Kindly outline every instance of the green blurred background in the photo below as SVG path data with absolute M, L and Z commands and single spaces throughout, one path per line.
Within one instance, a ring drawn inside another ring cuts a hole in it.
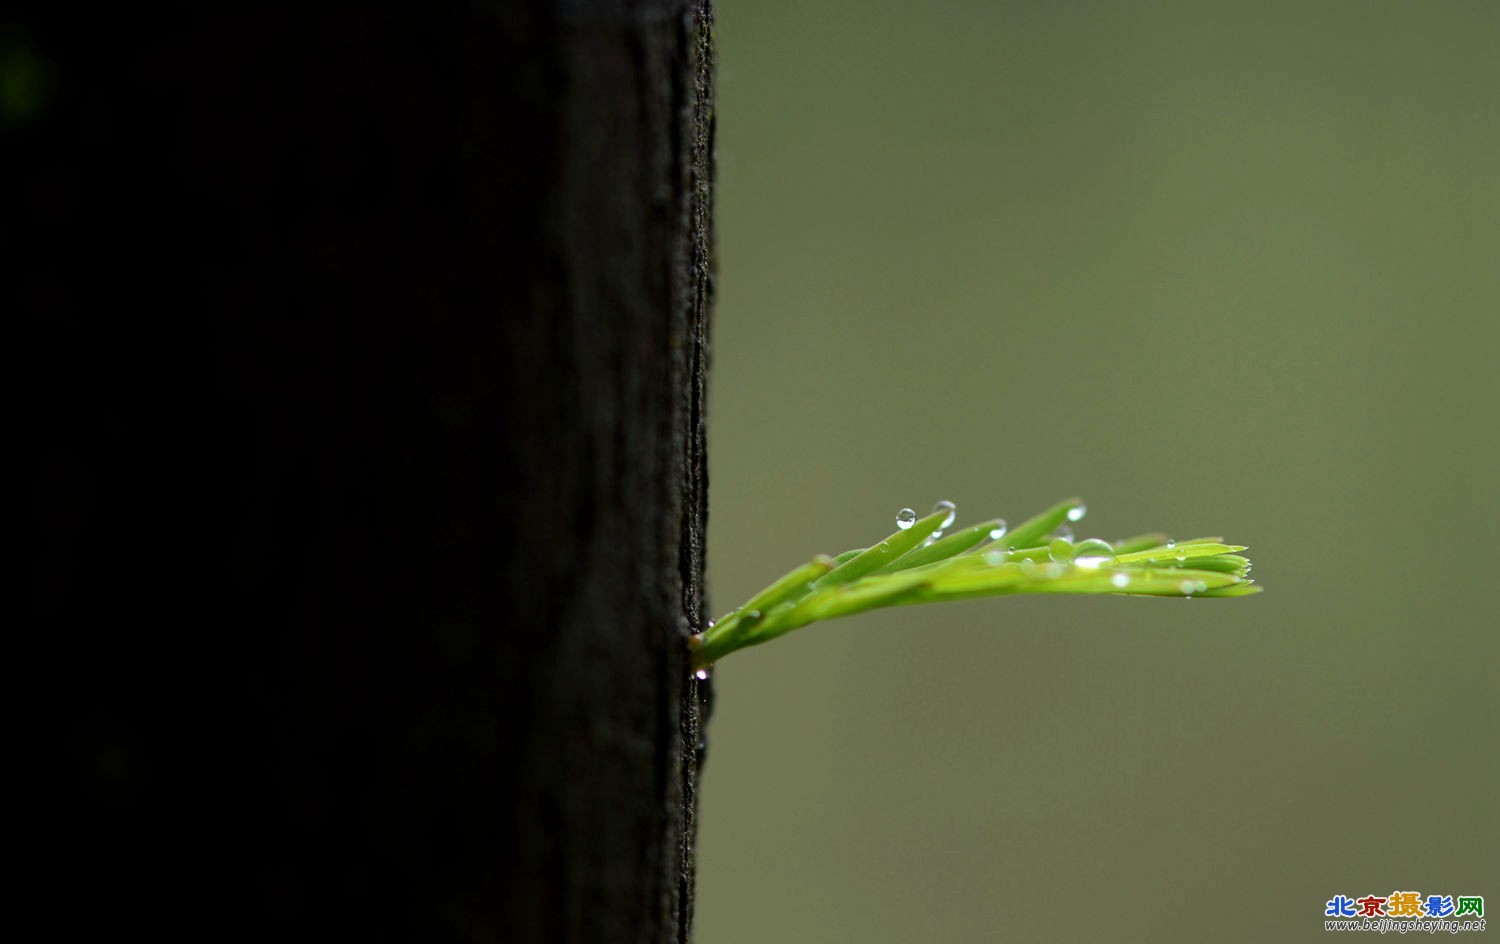
M 950 3 L 722 1 L 719 7 L 719 287 L 711 394 L 711 594 L 720 612 L 809 555 L 865 545 L 890 531 L 897 508 L 956 500 L 960 519 L 1022 518 L 1074 493 L 1090 503 L 1079 536 L 1224 534 L 1249 546 L 1266 593 L 1245 600 L 1005 599 L 880 613 L 816 626 L 721 665 L 702 805 L 698 934 L 700 943 L 830 941 L 1321 940 L 1323 903 L 1334 894 L 1475 893 L 1500 907 L 1500 770 L 1495 759 L 1500 611 L 1491 570 L 1497 536 L 1495 358 L 1500 290 L 1500 2 Z

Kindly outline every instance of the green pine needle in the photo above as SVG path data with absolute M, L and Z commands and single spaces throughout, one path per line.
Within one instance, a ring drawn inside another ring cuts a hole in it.
M 1080 499 L 1065 500 L 1008 532 L 1000 518 L 983 522 L 943 535 L 953 516 L 951 505 L 943 504 L 933 514 L 919 520 L 905 510 L 900 520 L 909 523 L 873 547 L 850 550 L 832 557 L 821 555 L 790 572 L 693 638 L 693 668 L 703 670 L 732 651 L 756 645 L 812 623 L 884 607 L 1025 593 L 1104 594 L 1127 596 L 1224 597 L 1249 595 L 1262 589 L 1247 577 L 1252 562 L 1238 553 L 1247 549 L 1215 537 L 1173 543 L 1165 534 L 1154 533 L 1108 542 L 1097 539 L 1073 540 L 1058 530 L 1083 517 L 1085 507 Z

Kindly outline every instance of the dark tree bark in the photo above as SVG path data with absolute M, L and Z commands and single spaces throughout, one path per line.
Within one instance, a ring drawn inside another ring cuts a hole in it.
M 45 862 L 66 888 L 54 936 L 96 925 L 168 936 L 384 941 L 683 941 L 691 929 L 696 761 L 702 689 L 688 674 L 685 639 L 700 624 L 706 499 L 703 417 L 712 143 L 710 16 L 708 0 L 559 0 L 553 3 L 375 3 L 330 7 L 203 4 L 166 16 L 127 6 L 87 14 L 41 2 L 8 16 L 0 65 L 25 79 L 4 106 L 5 150 L 19 161 L 7 226 L 18 270 L 7 293 L 24 320 L 39 483 L 34 627 L 63 751 L 62 807 Z

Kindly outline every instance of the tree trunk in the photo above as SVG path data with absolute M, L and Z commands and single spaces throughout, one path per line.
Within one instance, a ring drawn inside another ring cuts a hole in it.
M 687 940 L 692 918 L 695 757 L 704 687 L 689 677 L 684 639 L 702 623 L 705 325 L 710 298 L 711 22 L 708 0 L 561 0 L 548 4 L 379 3 L 342 9 L 205 4 L 163 19 L 131 6 L 83 17 L 62 5 L 32 3 L 6 25 L 0 67 L 23 78 L 4 102 L 5 148 L 20 161 L 13 297 L 27 322 L 39 462 L 35 624 L 64 730 L 66 806 L 50 850 L 71 883 L 61 929 L 90 923 L 205 939 L 518 942 Z

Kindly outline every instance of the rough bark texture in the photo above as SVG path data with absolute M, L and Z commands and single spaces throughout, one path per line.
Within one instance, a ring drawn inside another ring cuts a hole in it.
M 135 7 L 88 15 L 40 2 L 8 16 L 2 64 L 39 79 L 37 95 L 6 100 L 5 149 L 20 161 L 11 250 L 21 269 L 8 291 L 28 325 L 39 483 L 35 626 L 63 730 L 64 806 L 50 848 L 72 891 L 60 928 L 94 923 L 170 936 L 381 941 L 684 941 L 691 930 L 696 761 L 704 687 L 689 678 L 684 639 L 702 620 L 705 323 L 710 299 L 711 65 L 707 1 L 388 3 L 274 9 L 206 3 L 164 18 Z

